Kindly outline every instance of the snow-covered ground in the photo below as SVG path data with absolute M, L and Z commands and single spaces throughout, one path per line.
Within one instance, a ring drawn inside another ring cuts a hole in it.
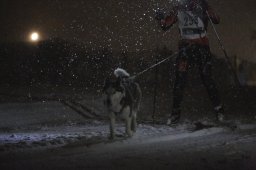
M 203 156 L 201 161 L 211 167 L 213 162 L 208 160 L 211 156 L 216 157 L 214 160 L 218 160 L 217 154 L 229 150 L 224 159 L 229 159 L 230 155 L 233 161 L 237 157 L 245 156 L 250 163 L 252 167 L 256 167 L 256 156 L 256 148 L 252 147 L 256 140 L 256 124 L 246 124 L 236 121 L 237 128 L 235 130 L 228 127 L 210 127 L 195 131 L 195 126 L 192 122 L 186 121 L 174 128 L 163 124 L 155 125 L 147 123 L 139 123 L 137 132 L 131 139 L 124 136 L 124 124 L 121 120 L 116 125 L 117 138 L 114 140 L 108 140 L 109 130 L 108 120 L 104 117 L 104 113 L 100 113 L 104 119 L 98 119 L 98 117 L 91 119 L 86 119 L 82 116 L 63 103 L 55 101 L 49 101 L 47 102 L 25 103 L 6 103 L 0 105 L 0 169 L 96 169 L 169 169 L 170 165 L 187 169 L 189 166 L 182 165 L 182 160 L 188 155 L 192 156 L 187 163 L 193 163 L 193 154 L 201 153 Z M 97 112 L 104 112 L 100 106 L 93 110 Z M 88 101 L 81 101 L 81 103 L 86 103 L 86 106 L 94 106 Z M 173 162 L 168 162 L 168 156 L 172 157 Z M 246 153 L 243 149 L 247 150 L 251 147 L 250 153 Z M 183 150 L 185 155 L 181 156 Z M 204 123 L 209 123 L 207 119 Z M 177 153 L 177 159 L 174 157 Z M 199 169 L 205 169 L 200 166 Z M 209 155 L 213 151 L 213 155 Z
M 82 141 L 86 144 L 90 144 L 108 141 L 109 127 L 107 120 L 87 120 L 66 106 L 59 102 L 40 102 L 36 103 L 28 103 L 2 104 L 0 107 L 1 120 L 0 145 L 0 151 L 10 151 L 33 148 L 41 148 L 58 147 L 80 141 Z M 153 126 L 148 124 L 139 124 L 137 132 L 133 138 L 133 141 L 139 141 L 140 139 L 162 137 L 160 136 L 172 135 L 176 133 L 189 133 L 190 124 L 182 124 L 175 128 L 163 125 L 157 125 Z M 116 127 L 116 132 L 121 140 L 124 135 L 124 123 L 119 122 Z

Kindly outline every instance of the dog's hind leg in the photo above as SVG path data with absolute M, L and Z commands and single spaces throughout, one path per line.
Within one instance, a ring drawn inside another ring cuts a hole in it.
M 130 137 L 132 137 L 133 133 L 131 129 L 131 125 L 132 119 L 131 117 L 127 117 L 125 121 L 126 123 L 126 134 Z
M 137 119 L 136 121 L 137 117 L 137 113 L 136 112 L 132 115 L 131 126 L 131 130 L 134 132 L 136 132 L 137 126 Z
M 115 137 L 115 128 L 114 130 L 115 124 L 115 117 L 116 117 L 114 113 L 112 111 L 109 115 L 110 119 L 110 139 L 114 139 Z

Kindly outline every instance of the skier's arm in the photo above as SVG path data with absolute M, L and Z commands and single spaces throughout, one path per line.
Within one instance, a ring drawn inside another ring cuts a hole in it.
M 168 30 L 171 26 L 177 22 L 177 14 L 176 16 L 174 12 L 169 13 L 171 14 L 165 17 L 164 14 L 158 11 L 156 14 L 156 17 L 155 17 L 161 27 L 164 31 Z
M 212 6 L 207 5 L 207 11 L 209 15 L 210 18 L 214 24 L 219 24 L 220 22 L 220 18 L 214 11 L 211 7 Z

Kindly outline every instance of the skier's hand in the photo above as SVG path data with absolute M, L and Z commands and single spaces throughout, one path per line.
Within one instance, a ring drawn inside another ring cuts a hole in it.
M 162 10 L 158 9 L 157 9 L 155 13 L 155 19 L 159 21 L 165 18 L 164 13 Z
M 211 19 L 214 24 L 219 24 L 220 22 L 220 18 L 213 10 L 210 6 L 209 6 L 207 11 L 205 11 L 209 14 L 207 14 L 210 18 L 208 19 Z

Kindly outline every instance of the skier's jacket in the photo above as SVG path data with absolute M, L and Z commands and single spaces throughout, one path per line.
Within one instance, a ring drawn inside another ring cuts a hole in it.
M 174 24 L 178 21 L 179 25 L 179 31 L 181 39 L 180 44 L 181 45 L 185 43 L 189 43 L 198 44 L 202 45 L 209 46 L 209 41 L 206 34 L 207 34 L 207 30 L 209 19 L 207 13 L 207 11 L 211 19 L 214 24 L 218 24 L 220 22 L 220 18 L 219 17 L 213 10 L 206 1 L 207 0 L 180 0 L 179 4 L 178 5 L 174 7 L 173 11 L 171 11 L 169 15 L 159 20 L 159 22 L 163 30 L 167 30 Z

